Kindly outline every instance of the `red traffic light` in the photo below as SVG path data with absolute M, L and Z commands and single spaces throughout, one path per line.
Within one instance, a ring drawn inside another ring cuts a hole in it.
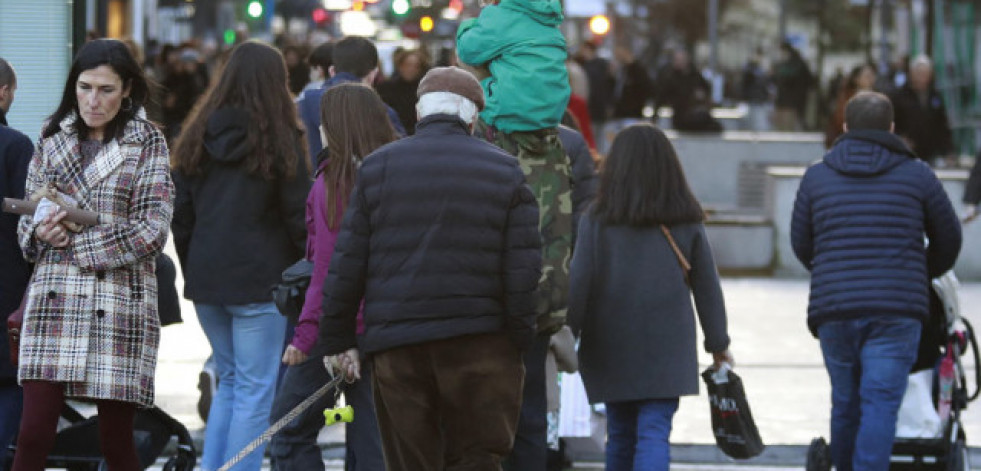
M 330 17 L 329 13 L 326 9 L 322 8 L 317 8 L 312 11 L 312 18 L 315 23 L 320 24 L 324 23 L 328 21 Z

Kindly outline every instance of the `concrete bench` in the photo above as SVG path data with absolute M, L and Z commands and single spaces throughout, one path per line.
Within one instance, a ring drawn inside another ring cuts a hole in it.
M 765 202 L 766 168 L 775 165 L 806 165 L 821 158 L 824 153 L 822 134 L 813 133 L 795 133 L 728 131 L 718 135 L 681 134 L 669 130 L 668 135 L 674 146 L 695 196 L 705 205 L 731 208 L 735 210 L 766 212 Z
M 774 229 L 769 217 L 761 214 L 745 214 L 721 212 L 714 212 L 709 208 L 709 217 L 706 223 L 706 232 L 712 249 L 716 264 L 721 273 L 728 275 L 765 275 L 772 271 L 774 260 Z

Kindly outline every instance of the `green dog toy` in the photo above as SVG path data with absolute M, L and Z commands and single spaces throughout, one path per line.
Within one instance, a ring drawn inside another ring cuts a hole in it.
M 353 421 L 353 407 L 349 405 L 344 407 L 328 409 L 324 410 L 325 421 L 327 426 L 333 425 L 338 422 L 344 422 L 349 423 Z

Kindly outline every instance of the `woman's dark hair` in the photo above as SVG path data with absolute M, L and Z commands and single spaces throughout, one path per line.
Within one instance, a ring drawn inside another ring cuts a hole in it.
M 864 63 L 854 67 L 850 72 L 843 84 L 840 92 L 842 96 L 844 96 L 846 100 L 851 98 L 859 91 L 858 86 L 858 80 L 864 70 L 869 69 L 874 73 L 877 73 L 875 68 L 872 64 Z
M 389 120 L 385 104 L 373 89 L 360 83 L 344 83 L 332 87 L 325 92 L 321 99 L 321 122 L 326 131 L 328 159 L 324 172 L 326 191 L 327 220 L 329 228 L 336 229 L 340 223 L 339 209 L 345 206 L 354 185 L 358 163 L 365 157 L 380 147 L 398 138 Z
M 287 73 L 284 58 L 277 49 L 257 41 L 246 41 L 233 48 L 217 77 L 196 104 L 184 123 L 183 130 L 171 154 L 172 167 L 189 175 L 198 174 L 207 158 L 204 142 L 208 119 L 216 110 L 227 107 L 238 108 L 249 114 L 249 127 L 246 139 L 252 152 L 245 158 L 245 166 L 248 172 L 270 180 L 279 175 L 289 179 L 295 175 L 297 161 L 309 166 L 309 159 L 296 157 L 306 155 L 306 140 L 301 138 L 302 130 L 298 120 L 296 108 L 287 86 Z
M 48 118 L 48 122 L 41 136 L 46 138 L 62 130 L 59 123 L 72 113 L 78 115 L 72 127 L 83 140 L 88 136 L 89 129 L 80 115 L 76 92 L 76 86 L 79 76 L 84 72 L 104 65 L 108 66 L 121 78 L 123 89 L 128 87 L 131 106 L 120 108 L 116 116 L 106 124 L 103 142 L 108 142 L 113 138 L 121 137 L 126 123 L 133 119 L 140 108 L 144 106 L 149 96 L 149 84 L 142 68 L 133 57 L 125 43 L 114 39 L 96 39 L 85 44 L 73 60 L 65 86 L 60 104 L 54 113 Z
M 704 211 L 690 190 L 679 160 L 671 143 L 661 130 L 649 124 L 635 124 L 621 131 L 614 140 L 601 172 L 599 189 L 592 211 L 599 221 L 609 225 L 650 226 L 661 224 L 670 225 L 701 222 L 705 219 Z

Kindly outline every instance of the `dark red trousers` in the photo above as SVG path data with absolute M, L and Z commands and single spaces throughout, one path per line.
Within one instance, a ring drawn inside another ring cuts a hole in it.
M 22 421 L 16 443 L 16 452 L 12 471 L 44 471 L 47 457 L 53 447 L 61 411 L 65 401 L 63 385 L 57 383 L 37 381 L 25 381 L 23 385 L 24 397 Z M 101 451 L 111 471 L 137 471 L 141 470 L 133 439 L 133 430 L 136 404 L 117 401 L 101 400 L 96 402 L 98 408 Z

